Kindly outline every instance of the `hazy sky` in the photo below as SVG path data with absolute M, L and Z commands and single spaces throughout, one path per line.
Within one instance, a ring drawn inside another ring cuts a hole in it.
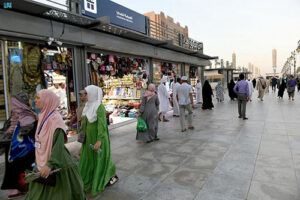
M 281 70 L 284 63 L 289 56 L 291 51 L 295 50 L 298 40 L 300 40 L 300 0 L 202 0 L 112 0 L 115 2 L 141 13 L 152 11 L 158 13 L 162 11 L 167 15 L 173 17 L 175 21 L 180 23 L 189 27 L 189 37 L 204 42 L 204 53 L 213 56 L 218 56 L 223 59 L 231 61 L 231 56 L 234 51 L 237 56 L 237 65 L 248 67 L 248 61 L 261 68 L 263 72 L 272 72 L 272 49 L 276 47 L 278 60 L 277 61 L 278 70 Z M 60 1 L 64 2 L 64 0 L 55 0 Z M 300 59 L 298 63 L 300 66 Z
M 204 53 L 209 55 L 216 56 L 231 61 L 231 56 L 234 51 L 237 55 L 237 65 L 248 66 L 248 61 L 260 67 L 263 72 L 272 72 L 272 49 L 277 48 L 277 64 L 280 71 L 291 51 L 295 50 L 298 40 L 300 40 L 300 0 L 202 0 L 153 0 L 149 1 L 141 0 L 113 0 L 116 2 L 141 13 L 152 11 L 158 12 L 162 11 L 166 14 L 174 18 L 175 21 L 188 26 L 190 37 L 195 39 L 204 43 Z

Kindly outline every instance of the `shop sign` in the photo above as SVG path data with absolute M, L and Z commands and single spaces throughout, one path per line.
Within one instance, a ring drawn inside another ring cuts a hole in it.
M 146 34 L 146 17 L 132 10 L 118 4 L 109 0 L 82 0 L 82 14 L 93 18 L 97 18 L 106 16 L 110 17 L 110 23 L 119 26 L 139 32 Z
M 183 34 L 179 34 L 179 43 L 180 43 L 179 45 L 183 47 L 186 47 L 192 50 L 199 51 L 202 53 L 203 53 L 203 43 L 197 41 L 190 38 L 185 37 Z

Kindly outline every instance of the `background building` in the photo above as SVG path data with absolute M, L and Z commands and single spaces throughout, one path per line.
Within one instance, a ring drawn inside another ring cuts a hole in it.
M 232 67 L 235 68 L 236 68 L 236 55 L 234 52 L 232 55 Z
M 151 20 L 150 25 L 151 23 L 151 37 L 162 40 L 168 40 L 173 39 L 178 36 L 179 33 L 184 35 L 187 39 L 188 37 L 188 26 L 182 27 L 179 22 L 175 23 L 173 18 L 164 14 L 165 13 L 161 12 L 157 15 L 154 11 L 143 14 L 146 16 Z
M 274 74 L 276 73 L 277 63 L 277 53 L 276 49 L 273 49 L 272 52 L 272 66 Z

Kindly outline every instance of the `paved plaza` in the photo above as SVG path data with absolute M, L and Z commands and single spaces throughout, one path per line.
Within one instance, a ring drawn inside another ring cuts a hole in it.
M 118 183 L 108 188 L 102 194 L 90 199 L 109 200 L 236 200 L 300 200 L 300 194 L 300 113 L 300 94 L 297 92 L 295 102 L 288 101 L 286 95 L 284 100 L 278 100 L 274 93 L 267 94 L 263 102 L 256 100 L 257 93 L 255 93 L 253 102 L 247 104 L 247 116 L 249 120 L 245 121 L 238 118 L 237 109 L 237 102 L 229 101 L 227 97 L 223 103 L 214 102 L 215 106 L 213 110 L 204 111 L 198 108 L 194 110 L 194 120 L 195 130 L 181 133 L 179 119 L 170 117 L 170 123 L 159 123 L 159 133 L 160 141 L 148 144 L 140 143 L 135 140 L 136 132 L 135 123 L 119 128 L 110 131 L 111 139 L 112 157 L 117 167 L 117 172 L 120 179 Z M 80 144 L 74 142 L 67 145 L 73 154 L 77 154 Z M 0 198 L 4 198 L 4 194 L 1 190 Z M 2 165 L 0 178 L 2 179 L 3 169 Z

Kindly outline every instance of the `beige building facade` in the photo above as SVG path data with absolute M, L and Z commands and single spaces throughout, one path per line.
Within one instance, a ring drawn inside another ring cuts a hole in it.
M 154 11 L 143 14 L 146 16 L 150 19 L 150 25 L 151 29 L 150 31 L 151 37 L 161 40 L 172 40 L 176 39 L 177 41 L 179 33 L 184 35 L 187 39 L 188 37 L 188 27 L 186 26 L 182 27 L 179 22 L 175 23 L 173 18 L 164 14 L 165 13 L 161 12 L 157 15 Z

